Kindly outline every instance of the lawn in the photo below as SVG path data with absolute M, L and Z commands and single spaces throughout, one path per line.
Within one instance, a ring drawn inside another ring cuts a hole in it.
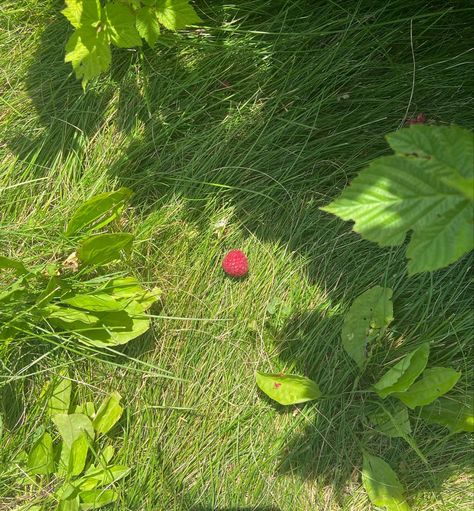
M 49 487 L 38 481 L 22 485 L 14 460 L 22 450 L 29 449 L 34 431 L 44 421 L 45 399 L 40 396 L 44 383 L 66 368 L 80 400 L 99 399 L 114 390 L 121 393 L 125 412 L 112 437 L 119 461 L 133 469 L 119 486 L 120 500 L 108 509 L 139 511 L 260 511 L 369 510 L 371 505 L 361 484 L 361 445 L 370 398 L 365 390 L 398 359 L 424 342 L 431 343 L 430 366 L 450 366 L 463 373 L 456 387 L 462 394 L 472 392 L 472 290 L 469 255 L 444 270 L 407 277 L 404 249 L 382 249 L 353 233 L 347 223 L 321 211 L 370 160 L 389 152 L 384 136 L 422 112 L 430 123 L 474 127 L 472 55 L 474 8 L 471 1 L 345 1 L 283 0 L 195 1 L 204 28 L 185 31 L 167 47 L 114 51 L 112 69 L 84 91 L 63 58 L 70 27 L 60 12 L 63 2 L 52 0 L 2 0 L 0 16 L 0 253 L 33 264 L 43 261 L 62 261 L 65 222 L 82 202 L 96 194 L 126 186 L 135 192 L 121 227 L 137 235 L 130 263 L 109 266 L 110 273 L 128 270 L 147 287 L 158 286 L 164 292 L 148 333 L 113 352 L 92 351 L 70 342 L 52 342 L 30 332 L 9 345 L 0 345 L 0 412 L 4 425 L 0 448 L 0 511 L 13 510 L 47 492 Z M 397 470 L 413 510 L 469 511 L 473 504 L 473 441 L 467 434 L 449 435 L 445 429 L 419 421 L 414 422 L 414 435 L 427 463 L 402 439 L 371 435 L 371 449 Z M 355 297 L 376 284 L 393 288 L 395 320 L 358 386 L 358 370 L 341 346 L 342 319 Z M 319 382 L 324 398 L 304 405 L 281 407 L 267 399 L 255 386 L 255 370 L 302 374 Z M 245 280 L 232 280 L 222 272 L 221 260 L 231 248 L 242 248 L 249 258 L 250 272 Z

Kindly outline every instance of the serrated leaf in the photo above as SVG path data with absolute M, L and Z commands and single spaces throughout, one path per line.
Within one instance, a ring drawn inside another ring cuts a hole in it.
M 314 381 L 302 376 L 290 374 L 287 375 L 263 373 L 256 371 L 256 382 L 258 386 L 266 395 L 280 404 L 285 405 L 290 405 L 305 402 L 319 398 L 321 395 L 318 385 Z
M 22 262 L 4 256 L 0 256 L 0 269 L 13 269 L 18 274 L 24 274 L 28 273 L 28 271 Z
M 70 22 L 75 28 L 79 28 L 82 26 L 93 26 L 99 24 L 101 17 L 101 7 L 100 0 L 65 0 L 66 8 L 61 11 L 62 13 Z
M 407 390 L 424 370 L 428 361 L 429 353 L 429 344 L 425 343 L 415 350 L 409 353 L 386 373 L 382 377 L 373 387 L 380 397 L 384 399 L 389 395 L 395 392 L 403 392 Z
M 157 16 L 161 24 L 168 29 L 173 31 L 185 28 L 186 26 L 199 23 L 202 21 L 197 14 L 194 9 L 190 4 L 188 0 L 157 0 L 156 7 Z
M 62 474 L 76 475 L 80 474 L 84 468 L 90 441 L 94 439 L 94 430 L 92 423 L 88 417 L 82 414 L 57 414 L 52 417 L 52 421 L 56 426 L 62 439 L 62 444 L 60 460 L 60 470 Z
M 343 347 L 348 354 L 356 363 L 361 371 L 364 369 L 367 359 L 367 350 L 368 344 L 372 342 L 382 334 L 393 319 L 393 307 L 391 299 L 393 292 L 390 288 L 384 288 L 380 286 L 375 286 L 358 296 L 353 302 L 344 319 L 341 335 Z
M 453 433 L 458 433 L 463 431 L 468 432 L 474 432 L 474 402 L 472 395 L 467 399 L 462 397 L 458 400 L 445 398 L 438 399 L 429 405 L 422 408 L 420 414 L 423 419 L 430 423 L 447 427 Z
M 345 189 L 339 198 L 322 209 L 336 215 L 345 220 L 354 220 L 354 231 L 365 238 L 382 246 L 395 246 L 403 243 L 409 230 L 413 231 L 407 250 L 409 274 L 439 269 L 452 263 L 474 248 L 472 229 L 474 213 L 470 200 L 458 188 L 448 185 L 446 181 L 460 176 L 471 180 L 474 173 L 473 146 L 474 136 L 469 132 L 458 127 L 440 128 L 417 126 L 387 136 L 391 145 L 400 154 L 376 159 L 355 178 L 349 187 Z
M 61 303 L 77 308 L 93 312 L 104 311 L 116 311 L 121 310 L 125 307 L 123 304 L 116 300 L 110 295 L 105 293 L 96 293 L 94 294 L 77 294 L 67 299 L 63 299 Z
M 52 474 L 55 468 L 53 447 L 53 443 L 51 435 L 45 431 L 35 442 L 28 456 L 27 469 L 30 474 L 41 474 L 45 475 Z
M 400 405 L 389 410 L 385 409 L 380 410 L 370 415 L 369 418 L 374 427 L 375 430 L 384 435 L 393 438 L 400 437 L 404 438 L 411 433 L 411 429 L 407 407 Z
M 109 69 L 111 62 L 111 52 L 108 39 L 104 30 L 93 27 L 81 27 L 74 32 L 69 39 L 66 45 L 66 49 L 65 62 L 71 62 L 73 68 L 77 79 L 81 80 L 84 88 L 90 80 L 98 76 L 103 72 Z
M 104 399 L 97 412 L 93 422 L 93 426 L 96 432 L 100 434 L 105 434 L 115 425 L 120 418 L 123 412 L 123 408 L 120 404 L 121 396 L 117 392 L 113 392 Z
M 117 46 L 123 48 L 128 48 L 142 45 L 141 39 L 136 27 L 136 19 L 134 13 L 127 6 L 117 3 L 106 3 L 104 10 L 106 29 L 110 40 Z
M 450 368 L 436 367 L 425 370 L 422 376 L 422 379 L 416 382 L 405 392 L 395 392 L 391 396 L 398 398 L 407 406 L 412 409 L 418 406 L 428 405 L 436 399 L 449 391 L 457 382 L 461 374 Z
M 148 7 L 143 7 L 136 11 L 136 26 L 139 33 L 142 38 L 144 38 L 150 47 L 154 47 L 155 44 L 160 34 L 160 27 L 156 11 L 154 8 Z
M 119 217 L 132 195 L 132 191 L 127 188 L 120 188 L 119 190 L 111 192 L 102 193 L 95 196 L 83 203 L 74 214 L 68 224 L 65 234 L 69 236 L 73 235 L 82 230 L 87 228 L 88 231 L 99 229 L 111 222 L 118 217 Z
M 105 489 L 104 490 L 100 490 L 84 491 L 79 494 L 81 503 L 80 508 L 81 511 L 86 511 L 90 510 L 97 509 L 111 503 L 115 502 L 118 498 L 118 493 L 113 490 Z
M 67 371 L 62 371 L 60 374 L 60 379 L 58 383 L 53 386 L 53 382 L 49 383 L 49 387 L 52 387 L 51 394 L 47 406 L 48 415 L 51 417 L 58 414 L 67 414 L 69 410 L 72 386 L 71 380 L 62 376 L 67 376 Z
M 384 507 L 388 511 L 409 511 L 410 509 L 404 497 L 404 490 L 396 474 L 392 469 L 389 464 L 379 457 L 364 452 L 363 457 L 362 482 L 371 502 L 376 506 Z
M 117 233 L 115 234 L 99 234 L 88 237 L 82 242 L 77 252 L 78 257 L 84 264 L 93 265 L 104 265 L 120 258 L 122 252 L 130 250 L 133 242 L 134 236 L 128 233 Z
M 441 173 L 451 176 L 451 169 L 455 169 L 464 178 L 473 178 L 474 152 L 474 133 L 455 125 L 447 127 L 443 126 L 428 126 L 418 125 L 391 133 L 386 136 L 388 143 L 396 153 L 423 158 L 430 159 L 432 167 L 438 174 Z

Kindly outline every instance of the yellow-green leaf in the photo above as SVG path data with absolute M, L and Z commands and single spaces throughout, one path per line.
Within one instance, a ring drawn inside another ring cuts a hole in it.
M 93 426 L 96 432 L 102 434 L 107 433 L 117 422 L 120 418 L 123 412 L 123 408 L 120 404 L 121 396 L 116 392 L 114 392 L 106 397 L 100 406 L 93 421 Z
M 305 377 L 291 374 L 286 375 L 278 374 L 272 374 L 256 372 L 256 382 L 258 386 L 268 397 L 283 405 L 288 405 L 306 402 L 312 400 L 318 399 L 321 395 L 320 390 L 316 382 Z

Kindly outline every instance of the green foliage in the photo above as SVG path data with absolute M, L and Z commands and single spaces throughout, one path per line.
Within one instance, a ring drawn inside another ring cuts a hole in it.
M 355 178 L 349 187 L 333 202 L 322 209 L 343 219 L 355 221 L 354 230 L 366 239 L 378 243 L 381 247 L 402 245 L 408 232 L 413 231 L 406 252 L 408 259 L 408 274 L 412 274 L 439 269 L 453 263 L 473 248 L 474 240 L 472 229 L 474 212 L 472 190 L 472 180 L 474 176 L 474 134 L 457 126 L 441 127 L 417 125 L 388 135 L 387 140 L 396 154 L 375 160 Z
M 29 475 L 42 477 L 54 475 L 53 486 L 44 496 L 40 509 L 79 510 L 98 509 L 117 500 L 119 495 L 114 488 L 115 484 L 129 473 L 130 469 L 123 465 L 114 465 L 110 463 L 115 453 L 112 445 L 104 445 L 102 438 L 119 420 L 123 412 L 123 408 L 117 404 L 122 398 L 116 391 L 106 397 L 96 413 L 91 402 L 76 407 L 76 413 L 56 413 L 51 418 L 59 433 L 60 439 L 59 445 L 54 445 L 52 435 L 41 427 L 39 434 L 28 455 L 25 469 Z M 58 394 L 62 394 L 71 381 L 64 376 L 58 383 L 49 382 L 47 389 L 54 389 L 48 403 L 48 409 L 55 409 Z M 77 413 L 78 409 L 87 409 L 93 413 L 91 417 L 81 413 Z M 54 453 L 59 448 L 61 457 L 56 461 Z
M 429 344 L 425 343 L 415 350 L 408 354 L 399 362 L 388 371 L 373 387 L 380 397 L 384 398 L 395 392 L 404 392 L 411 386 L 418 376 L 422 373 L 426 366 L 429 354 Z
M 143 38 L 151 47 L 155 45 L 161 34 L 160 25 L 169 30 L 176 31 L 201 22 L 201 20 L 188 0 L 133 0 L 126 2 L 115 0 L 106 0 L 103 6 L 100 0 L 66 0 L 66 7 L 62 12 L 76 30 L 72 34 L 67 42 L 65 61 L 71 63 L 77 78 L 82 80 L 83 88 L 92 79 L 109 69 L 111 62 L 111 44 L 120 48 L 141 47 Z
M 37 327 L 41 327 L 42 335 L 51 330 L 55 332 L 95 346 L 109 346 L 123 344 L 142 335 L 150 328 L 150 318 L 147 312 L 151 305 L 159 299 L 161 293 L 157 287 L 148 292 L 134 277 L 83 279 L 88 271 L 96 273 L 100 267 L 122 258 L 122 254 L 131 250 L 134 237 L 129 233 L 89 233 L 111 224 L 124 210 L 131 195 L 131 190 L 123 188 L 115 192 L 101 194 L 85 202 L 73 215 L 66 229 L 66 242 L 76 249 L 62 264 L 54 263 L 41 264 L 28 270 L 21 262 L 5 257 L 0 258 L 0 264 L 12 274 L 4 288 L 0 288 L 0 302 L 2 306 L 2 323 L 0 327 L 0 339 L 8 341 L 27 332 L 33 335 Z M 68 405 L 67 388 L 56 389 L 59 393 L 55 408 L 64 412 L 69 411 L 60 407 Z
M 363 453 L 362 482 L 371 502 L 376 506 L 384 507 L 388 511 L 409 511 L 410 509 L 404 497 L 404 490 L 397 476 L 390 466 L 382 459 L 366 452 Z
M 320 397 L 321 393 L 317 384 L 308 378 L 296 375 L 271 374 L 256 372 L 256 382 L 259 388 L 270 398 L 283 405 L 290 405 L 314 400 Z
M 388 410 L 384 407 L 377 412 L 370 415 L 369 418 L 374 427 L 375 430 L 384 435 L 392 438 L 397 437 L 407 438 L 405 437 L 412 432 L 407 408 L 399 403 L 397 406 L 393 407 L 393 410 Z
M 428 406 L 424 406 L 421 410 L 421 415 L 427 422 L 447 427 L 453 433 L 458 433 L 463 431 L 468 432 L 474 432 L 474 400 L 472 394 L 467 399 L 445 398 L 439 398 Z
M 422 375 L 422 379 L 414 383 L 409 389 L 404 392 L 396 392 L 392 395 L 399 399 L 410 408 L 414 408 L 418 406 L 423 406 L 429 404 L 439 397 L 448 392 L 456 383 L 460 377 L 460 373 L 450 368 L 437 367 L 426 370 Z
M 393 293 L 391 289 L 376 286 L 363 293 L 354 300 L 348 312 L 345 317 L 341 334 L 343 346 L 348 354 L 357 364 L 360 370 L 364 369 L 368 357 L 368 345 L 380 337 L 393 319 L 393 308 L 391 298 Z

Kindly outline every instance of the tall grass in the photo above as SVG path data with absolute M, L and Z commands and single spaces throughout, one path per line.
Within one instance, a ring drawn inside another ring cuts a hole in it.
M 123 395 L 127 415 L 115 438 L 123 462 L 133 467 L 116 510 L 256 509 L 305 510 L 368 509 L 368 500 L 360 486 L 361 444 L 382 455 L 399 473 L 414 509 L 467 510 L 472 506 L 472 443 L 465 434 L 447 438 L 444 430 L 418 421 L 414 425 L 418 446 L 429 460 L 427 467 L 403 441 L 368 435 L 364 415 L 371 402 L 365 390 L 395 360 L 422 342 L 431 342 L 430 365 L 449 365 L 463 372 L 457 390 L 467 393 L 472 380 L 470 257 L 443 271 L 408 279 L 402 250 L 383 251 L 350 232 L 347 225 L 319 211 L 368 161 L 388 150 L 383 136 L 420 111 L 432 122 L 472 127 L 471 23 L 473 12 L 470 2 L 374 1 L 342 2 L 284 1 L 198 2 L 207 27 L 184 35 L 170 48 L 115 52 L 112 72 L 84 93 L 61 59 L 69 29 L 56 1 L 24 0 L 1 5 L 0 141 L 0 251 L 33 262 L 67 256 L 58 249 L 65 220 L 84 198 L 125 184 L 136 192 L 123 227 L 137 233 L 132 271 L 145 283 L 163 288 L 164 304 L 146 338 L 131 343 L 109 363 L 82 351 L 82 356 L 37 341 L 19 342 L 2 368 L 1 412 L 6 424 L 0 459 L 4 468 L 25 448 L 45 409 L 38 395 L 45 379 L 67 364 L 81 398 L 116 390 Z M 339 335 L 343 314 L 357 294 L 378 283 L 394 288 L 395 323 L 357 390 L 353 388 L 356 370 L 341 348 Z M 273 406 L 255 390 L 254 370 L 294 371 L 317 380 L 328 398 L 289 410 Z M 248 252 L 251 275 L 238 283 L 225 278 L 219 264 L 225 251 L 236 246 Z M 10 510 L 23 491 L 15 471 L 0 474 L 0 502 Z M 175 380 L 157 377 L 152 370 L 140 371 L 145 363 L 176 376 Z M 270 315 L 268 305 L 275 301 L 285 306 Z M 32 367 L 20 374 L 28 356 Z

